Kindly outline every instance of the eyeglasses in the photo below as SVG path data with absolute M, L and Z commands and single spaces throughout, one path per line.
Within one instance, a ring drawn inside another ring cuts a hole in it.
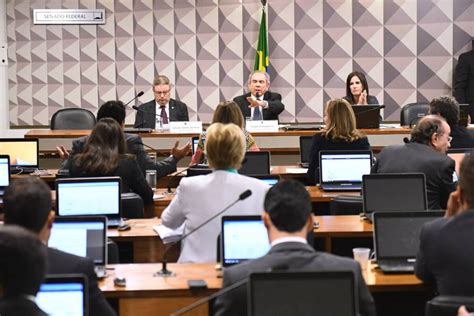
M 447 139 L 450 144 L 451 142 L 453 138 L 454 137 L 448 136 L 447 135 Z
M 167 91 L 154 91 L 154 94 L 157 95 L 168 95 L 170 92 L 170 90 L 165 90 Z

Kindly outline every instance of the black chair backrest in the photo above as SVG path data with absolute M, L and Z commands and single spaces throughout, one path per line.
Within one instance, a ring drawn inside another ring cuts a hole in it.
M 108 238 L 107 241 L 107 264 L 116 264 L 120 263 L 119 258 L 119 253 L 118 246 L 116 242 Z
M 473 312 L 474 310 L 474 297 L 458 296 L 445 296 L 441 295 L 443 296 L 438 296 L 431 300 L 426 303 L 425 312 L 425 316 L 448 316 L 457 315 L 458 310 L 461 305 L 465 305 L 468 311 Z
M 127 218 L 143 218 L 144 216 L 144 204 L 142 199 L 138 194 L 131 192 L 129 193 L 122 193 L 121 195 L 122 207 L 122 217 Z
M 428 103 L 418 102 L 414 103 L 410 103 L 403 106 L 400 113 L 400 126 L 409 126 L 416 125 L 419 119 L 428 114 L 430 110 L 430 107 Z
M 78 108 L 64 108 L 66 109 L 61 109 L 54 113 L 51 119 L 51 130 L 63 129 L 67 130 L 76 129 L 91 129 L 95 126 L 96 122 L 96 118 L 92 112 L 86 109 Z
M 339 195 L 332 199 L 329 204 L 329 211 L 331 215 L 357 215 L 363 212 L 363 203 L 362 196 Z

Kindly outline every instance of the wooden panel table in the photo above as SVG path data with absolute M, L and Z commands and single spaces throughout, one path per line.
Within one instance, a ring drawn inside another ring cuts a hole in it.
M 221 272 L 215 270 L 215 262 L 207 264 L 169 264 L 169 269 L 174 272 L 175 276 L 163 278 L 153 275 L 162 268 L 160 264 L 145 264 L 111 265 L 112 270 L 109 276 L 98 284 L 107 297 L 119 299 L 119 312 L 121 316 L 134 315 L 168 315 L 172 312 L 214 292 L 222 287 Z M 393 275 L 384 275 L 369 263 L 368 269 L 362 273 L 371 292 L 422 291 L 427 289 L 413 274 Z M 206 281 L 208 286 L 207 290 L 195 292 L 190 291 L 187 284 L 188 279 L 202 279 Z M 113 283 L 115 276 L 126 277 L 127 283 L 125 288 L 116 287 Z M 192 315 L 207 315 L 207 306 L 202 306 L 198 309 L 193 311 Z

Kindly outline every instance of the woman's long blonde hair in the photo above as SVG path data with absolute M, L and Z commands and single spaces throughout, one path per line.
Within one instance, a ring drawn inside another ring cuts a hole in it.
M 345 99 L 331 99 L 326 106 L 326 123 L 325 136 L 335 141 L 339 141 L 352 142 L 362 137 L 361 133 L 356 128 L 356 118 L 351 105 Z

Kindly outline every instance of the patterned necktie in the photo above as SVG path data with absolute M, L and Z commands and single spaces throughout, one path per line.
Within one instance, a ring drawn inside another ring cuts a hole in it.
M 160 109 L 161 107 L 161 113 L 160 115 L 162 120 L 162 124 L 168 124 L 168 119 L 167 114 L 165 108 L 165 106 L 161 106 Z
M 262 116 L 261 112 L 260 107 L 255 107 L 254 110 L 252 118 L 252 120 L 262 120 Z M 260 98 L 258 98 L 256 99 L 260 101 Z

